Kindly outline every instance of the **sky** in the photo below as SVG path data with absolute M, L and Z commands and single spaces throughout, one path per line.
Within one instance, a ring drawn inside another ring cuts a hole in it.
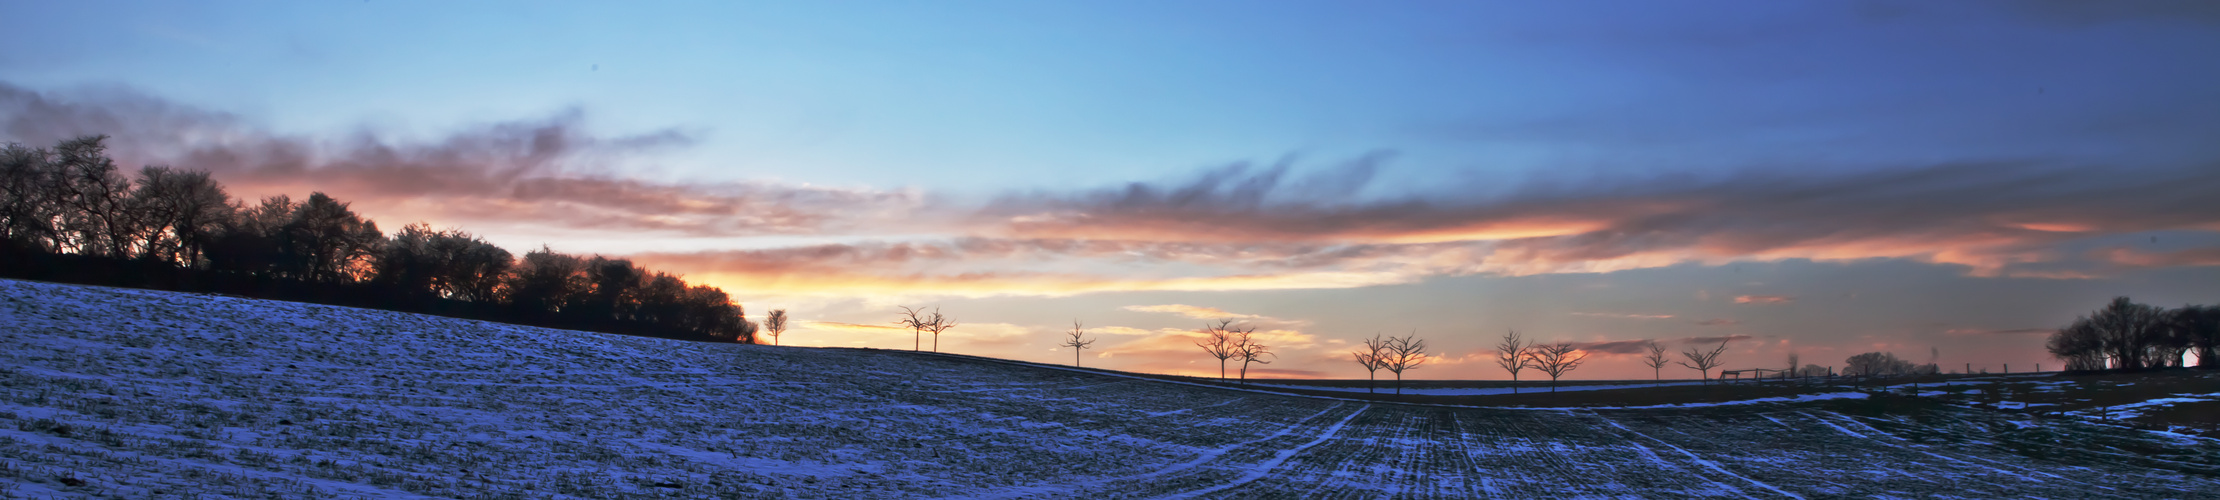
M 1088 366 L 1191 375 L 1216 374 L 1216 361 L 1192 345 L 1199 327 L 1222 319 L 1252 326 L 1278 356 L 1251 376 L 1364 378 L 1348 351 L 1372 335 L 1418 335 L 1437 357 L 1408 378 L 1506 380 L 1490 349 L 1506 333 L 1585 347 L 1591 358 L 1567 379 L 1694 378 L 1693 369 L 1645 367 L 1632 351 L 1650 339 L 1678 351 L 1727 341 L 1726 368 L 1781 368 L 1791 354 L 1824 367 L 1872 350 L 1961 370 L 2054 368 L 2044 336 L 2117 295 L 2164 306 L 2220 301 L 2220 60 L 2220 4 L 2196 1 L 1500 2 L 404 2 L 1 2 L 0 97 L 0 141 L 38 145 L 84 134 L 106 134 L 119 163 L 209 170 L 239 198 L 329 192 L 390 230 L 415 221 L 464 229 L 508 248 L 620 256 L 727 290 L 754 316 L 784 308 L 798 321 L 782 344 L 911 349 L 912 331 L 892 327 L 900 306 L 937 307 L 962 324 L 939 339 L 943 351 L 1050 362 L 1074 360 L 1058 343 L 1076 320 L 1097 343 L 1079 359 Z

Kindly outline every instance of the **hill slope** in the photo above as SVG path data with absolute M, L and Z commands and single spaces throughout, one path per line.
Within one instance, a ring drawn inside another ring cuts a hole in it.
M 1973 497 L 2179 497 L 2220 495 L 2220 446 L 2211 441 L 2074 423 L 2023 420 L 1915 402 L 1880 413 L 1871 400 L 1749 405 L 1703 410 L 1489 410 L 1387 405 L 1270 395 L 906 352 L 687 343 L 305 304 L 0 280 L 0 496 L 237 497 L 951 497 L 1483 496 L 1800 497 L 1949 494 Z

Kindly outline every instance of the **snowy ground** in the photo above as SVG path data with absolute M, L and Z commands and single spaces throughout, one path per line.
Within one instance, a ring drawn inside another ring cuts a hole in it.
M 704 344 L 532 328 L 376 311 L 233 298 L 0 280 L 0 492 L 0 497 L 221 498 L 307 497 L 619 498 L 624 497 L 978 498 L 1395 497 L 1779 497 L 2168 498 L 2220 496 L 2220 443 L 2072 421 L 2041 420 L 1939 404 L 1883 409 L 1866 399 L 1762 403 L 1690 409 L 1548 411 L 1438 408 L 1282 396 L 905 352 Z

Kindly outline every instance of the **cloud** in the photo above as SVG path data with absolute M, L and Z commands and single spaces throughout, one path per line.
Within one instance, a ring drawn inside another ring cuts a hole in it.
M 1394 267 L 1417 274 L 1531 274 L 1616 271 L 1691 263 L 1719 264 L 1736 261 L 1901 259 L 1965 267 L 1974 276 L 2058 276 L 2060 272 L 2029 267 L 2076 260 L 2059 246 L 2106 235 L 2173 229 L 2210 231 L 2220 225 L 2220 201 L 2200 194 L 2220 188 L 2220 170 L 2199 168 L 2082 168 L 2030 162 L 1965 162 L 1915 166 L 1885 166 L 1847 173 L 1796 174 L 1756 169 L 1725 176 L 1657 176 L 1578 182 L 1531 179 L 1515 190 L 1450 183 L 1396 197 L 1361 197 L 1357 187 L 1321 192 L 1291 173 L 1291 166 L 1235 164 L 1172 183 L 1133 183 L 1114 188 L 1064 193 L 1033 193 L 1003 197 L 979 210 L 979 229 L 1013 237 L 1067 238 L 1090 237 L 1142 241 L 1241 241 L 1259 245 L 1302 244 L 1317 246 L 1304 256 L 1335 265 Z M 1339 175 L 1355 185 L 1369 182 L 1381 159 L 1367 158 L 1311 176 Z
M 1803 259 L 1827 262 L 1896 259 L 1962 267 L 1972 277 L 2099 278 L 2122 270 L 2220 264 L 2212 248 L 2152 253 L 2129 250 L 2067 251 L 2125 234 L 2152 231 L 2220 232 L 2220 168 L 2092 167 L 2015 160 L 1870 167 L 1859 171 L 1765 167 L 1712 175 L 1651 174 L 1589 180 L 1555 173 L 1516 179 L 1432 175 L 1428 186 L 1391 186 L 1379 180 L 1393 156 L 1381 152 L 1318 168 L 1297 168 L 1296 160 L 1226 165 L 1168 181 L 1010 193 L 971 205 L 905 188 L 840 188 L 765 182 L 658 182 L 623 175 L 659 152 L 691 145 L 695 136 L 672 129 L 609 137 L 586 132 L 582 111 L 480 125 L 428 140 L 407 140 L 368 131 L 340 138 L 292 136 L 265 131 L 237 117 L 120 90 L 38 93 L 0 83 L 0 135 L 36 144 L 83 133 L 113 133 L 119 160 L 211 170 L 237 193 L 327 191 L 375 218 L 461 224 L 485 235 L 513 226 L 596 231 L 612 238 L 734 238 L 740 249 L 636 254 L 634 260 L 732 289 L 781 294 L 1065 295 L 1113 291 L 1225 291 L 1350 288 L 1415 283 L 1437 276 L 1596 273 L 1677 265 Z M 769 246 L 755 237 L 802 234 L 824 241 L 860 235 L 888 240 Z M 1646 320 L 1668 315 L 1596 312 L 1582 315 Z M 1743 304 L 1789 303 L 1754 295 L 1737 298 Z
M 1144 305 L 1126 306 L 1121 309 L 1132 311 L 1167 313 L 1177 314 L 1191 318 L 1211 320 L 1222 319 L 1245 319 L 1262 318 L 1257 315 L 1233 313 L 1217 308 L 1194 306 L 1179 304 L 1166 304 L 1164 305 Z
M 1650 340 L 1630 340 L 1577 343 L 1573 344 L 1578 350 L 1591 353 L 1604 354 L 1642 354 L 1647 353 Z
M 2041 334 L 2049 334 L 2057 331 L 2057 329 L 2034 328 L 2020 329 L 2002 329 L 2004 330 L 1977 328 L 1955 328 L 1944 331 L 1949 335 L 2018 335 Z
M 1087 333 L 1092 334 L 1134 336 L 1139 336 L 1161 334 L 1182 331 L 1175 329 L 1165 329 L 1151 330 L 1119 326 L 1104 326 L 1100 327 L 1086 327 Z
M 191 107 L 117 88 L 44 94 L 0 83 L 0 138 L 39 146 L 82 135 L 109 134 L 111 151 L 123 165 L 157 164 L 210 172 L 237 195 L 305 194 L 309 190 L 328 192 L 376 218 L 432 218 L 632 232 L 660 231 L 692 236 L 811 234 L 862 228 L 923 204 L 920 193 L 749 182 L 661 183 L 625 177 L 620 172 L 652 153 L 693 144 L 693 136 L 669 129 L 628 136 L 604 137 L 584 132 L 584 114 L 574 108 L 543 118 L 481 124 L 431 140 L 402 140 L 366 130 L 341 138 L 285 135 L 260 129 L 233 115 Z
M 1735 326 L 1743 323 L 1738 320 L 1722 318 L 1714 318 L 1712 319 L 1703 320 L 1693 322 L 1694 324 L 1702 326 Z
M 1679 339 L 1676 341 L 1683 344 L 1710 344 L 1722 342 L 1729 342 L 1739 340 L 1746 340 L 1755 338 L 1749 335 L 1736 334 L 1734 335 L 1703 337 L 1690 337 Z
M 1739 304 L 1785 304 L 1794 302 L 1795 298 L 1791 296 L 1765 295 L 1741 295 L 1734 298 L 1733 302 Z
M 2097 253 L 2102 260 L 2126 268 L 2155 268 L 2220 266 L 2220 248 L 2197 248 L 2167 252 L 2147 252 L 2126 248 L 2112 248 Z
M 909 328 L 886 325 L 864 324 L 824 321 L 796 321 L 795 330 L 815 330 L 882 333 L 893 331 L 910 332 Z
M 1569 314 L 1577 316 L 1601 317 L 1631 319 L 1670 319 L 1675 317 L 1674 315 L 1648 314 L 1599 313 L 1588 312 L 1575 312 Z

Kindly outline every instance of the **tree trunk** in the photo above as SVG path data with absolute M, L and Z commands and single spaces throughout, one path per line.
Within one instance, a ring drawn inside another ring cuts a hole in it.
M 1518 379 L 1518 374 L 1515 372 L 1511 372 L 1513 379 L 1513 384 L 1510 385 L 1516 395 L 1519 393 L 1519 389 L 1517 385 Z
M 1238 373 L 1239 375 L 1239 383 L 1245 384 L 1245 377 L 1246 369 L 1249 364 L 1249 362 L 1246 358 Z
M 1080 352 L 1081 350 L 1075 347 L 1075 367 L 1080 367 L 1080 360 L 1081 356 Z
M 1376 371 L 1368 373 L 1368 394 L 1375 394 L 1376 392 L 1375 388 L 1376 380 Z
M 1397 377 L 1396 386 L 1396 395 L 1401 396 L 1402 382 L 1401 372 L 1396 372 Z
M 1225 358 L 1220 358 L 1221 364 L 1221 382 L 1225 377 L 1226 371 L 1225 362 Z

